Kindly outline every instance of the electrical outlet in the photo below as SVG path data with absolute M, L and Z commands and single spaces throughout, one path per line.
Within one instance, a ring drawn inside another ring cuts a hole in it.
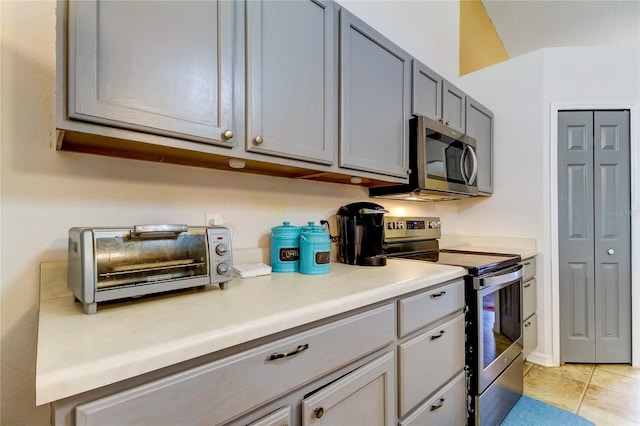
M 206 213 L 205 216 L 205 225 L 208 226 L 213 226 L 222 225 L 223 223 L 222 215 L 218 213 Z

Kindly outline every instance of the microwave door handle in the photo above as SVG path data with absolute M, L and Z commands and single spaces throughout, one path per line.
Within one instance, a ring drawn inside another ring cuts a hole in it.
M 460 159 L 460 171 L 463 179 L 466 185 L 470 185 L 466 172 L 466 160 L 468 147 L 469 146 L 465 145 Z
M 468 150 L 470 153 L 472 157 L 473 163 L 473 167 L 470 179 L 469 180 L 469 185 L 473 185 L 473 184 L 477 177 L 478 169 L 478 160 L 477 155 L 474 150 L 475 149 L 469 148 Z

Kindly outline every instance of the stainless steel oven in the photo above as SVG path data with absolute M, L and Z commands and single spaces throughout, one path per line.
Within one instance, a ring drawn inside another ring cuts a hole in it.
M 518 265 L 480 276 L 467 276 L 465 297 L 467 306 L 466 351 L 470 423 L 484 425 L 499 424 L 523 392 L 522 370 L 522 266 Z
M 467 271 L 465 278 L 465 332 L 466 336 L 465 351 L 467 382 L 467 403 L 468 423 L 472 425 L 496 425 L 500 423 L 519 399 L 523 390 L 522 321 L 522 266 L 518 264 L 521 259 L 519 255 L 443 249 L 439 249 L 440 219 L 436 217 L 385 217 L 385 251 L 388 256 L 433 262 L 464 267 Z

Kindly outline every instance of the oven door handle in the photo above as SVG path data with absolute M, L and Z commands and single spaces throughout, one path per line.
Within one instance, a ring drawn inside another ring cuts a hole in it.
M 499 286 L 522 278 L 524 269 L 523 265 L 517 265 L 516 267 L 510 268 L 503 272 L 485 277 L 486 278 L 479 277 L 477 282 L 480 289 L 481 288 Z

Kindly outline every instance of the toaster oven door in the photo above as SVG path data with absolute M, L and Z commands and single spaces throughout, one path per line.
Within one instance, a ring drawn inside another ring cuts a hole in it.
M 190 279 L 200 277 L 206 277 L 208 282 L 208 255 L 206 229 L 195 228 L 172 236 L 165 236 L 150 238 L 140 238 L 130 232 L 122 231 L 100 231 L 95 234 L 95 256 L 97 275 L 97 292 L 118 288 L 154 284 L 164 281 Z

